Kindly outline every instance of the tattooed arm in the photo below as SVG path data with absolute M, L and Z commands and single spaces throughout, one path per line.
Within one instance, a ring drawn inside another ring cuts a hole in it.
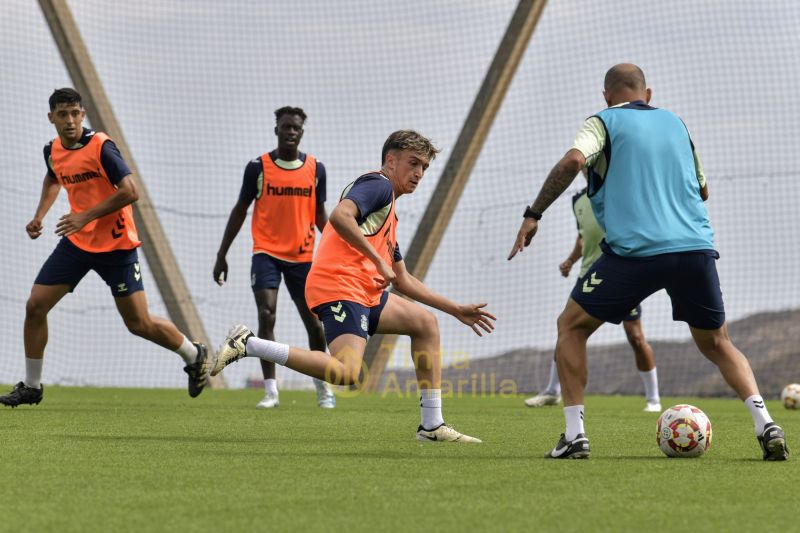
M 573 148 L 568 151 L 550 172 L 531 208 L 535 213 L 542 214 L 568 187 L 580 170 L 585 164 L 586 160 L 582 152 Z M 538 221 L 533 218 L 524 218 L 513 247 L 507 259 L 512 259 L 517 253 L 523 251 L 531 242 L 538 228 Z
M 571 149 L 564 156 L 551 170 L 531 208 L 538 213 L 542 213 L 566 190 L 585 163 L 585 159 L 582 153 L 576 149 Z

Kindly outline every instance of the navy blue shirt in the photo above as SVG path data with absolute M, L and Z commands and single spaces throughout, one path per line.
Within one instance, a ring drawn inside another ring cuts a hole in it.
M 355 203 L 359 211 L 356 221 L 359 226 L 363 225 L 371 214 L 382 210 L 392 203 L 393 199 L 393 193 L 391 184 L 387 178 L 378 173 L 371 173 L 359 177 L 345 194 L 342 199 L 348 199 Z M 398 262 L 403 259 L 400 249 L 399 243 L 397 243 L 394 249 L 394 262 Z
M 239 203 L 249 206 L 258 196 L 258 184 L 259 178 L 263 173 L 263 167 L 262 158 L 259 157 L 250 161 L 245 168 L 242 186 L 239 197 Z M 316 181 L 316 199 L 317 205 L 321 205 L 325 203 L 326 199 L 326 181 L 327 177 L 325 167 L 323 163 L 317 160 L 316 171 L 315 175 Z M 276 149 L 269 153 L 269 155 L 273 162 L 278 159 Z M 306 153 L 299 152 L 298 157 L 304 163 L 306 159 Z
M 103 144 L 101 151 L 101 164 L 111 183 L 116 186 L 121 180 L 132 173 L 127 165 L 118 149 L 113 141 L 109 140 Z M 47 168 L 47 174 L 51 179 L 56 180 L 57 178 L 51 166 L 52 140 L 44 148 L 43 153 Z M 84 127 L 82 136 L 77 145 L 69 150 L 77 150 L 83 148 L 91 139 L 95 132 Z

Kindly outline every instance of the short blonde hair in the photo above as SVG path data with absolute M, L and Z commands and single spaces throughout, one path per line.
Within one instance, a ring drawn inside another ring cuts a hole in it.
M 399 130 L 392 133 L 387 139 L 384 144 L 382 152 L 382 164 L 385 163 L 387 154 L 391 150 L 409 150 L 416 154 L 426 157 L 431 162 L 441 150 L 434 146 L 431 140 L 412 130 Z

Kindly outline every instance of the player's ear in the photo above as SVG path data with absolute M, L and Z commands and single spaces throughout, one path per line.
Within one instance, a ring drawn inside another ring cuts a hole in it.
M 53 114 L 52 112 L 48 112 L 47 115 L 49 121 L 52 125 L 54 123 Z
M 652 96 L 652 92 L 651 88 L 647 88 L 645 92 L 646 96 L 646 97 L 645 101 L 648 105 L 650 101 Z
M 277 137 L 278 133 L 278 129 L 277 124 L 274 128 L 274 133 Z
M 395 164 L 397 159 L 396 154 L 397 156 L 396 150 L 393 149 L 388 151 L 386 155 L 386 159 L 384 165 L 385 166 L 390 169 L 394 169 Z

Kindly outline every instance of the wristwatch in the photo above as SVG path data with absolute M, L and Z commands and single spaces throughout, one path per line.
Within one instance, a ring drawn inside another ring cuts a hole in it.
M 526 206 L 526 208 L 523 215 L 524 218 L 532 218 L 537 221 L 541 219 L 542 217 L 542 213 L 537 212 L 533 210 L 530 206 Z

